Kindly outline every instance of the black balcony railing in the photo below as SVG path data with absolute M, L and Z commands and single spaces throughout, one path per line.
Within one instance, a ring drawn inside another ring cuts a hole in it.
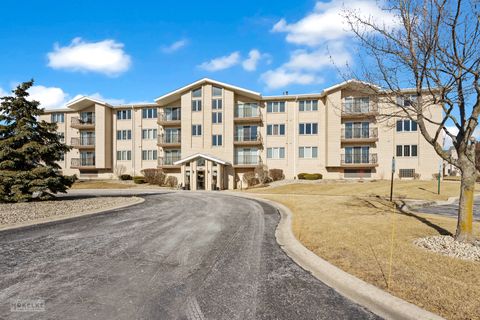
M 341 161 L 342 165 L 357 164 L 377 164 L 378 160 L 377 158 L 377 154 L 373 154 L 369 153 L 367 154 L 342 154 L 341 157 Z
M 95 144 L 95 137 L 74 137 L 72 138 L 71 139 L 71 145 L 74 146 L 94 146 Z
M 237 142 L 259 142 L 261 141 L 261 137 L 260 133 L 256 133 L 252 134 L 246 134 L 240 135 L 242 134 L 236 135 L 234 137 L 234 141 Z
M 180 132 L 176 133 L 162 134 L 158 135 L 158 143 L 161 144 L 180 144 L 181 142 L 181 133 Z
M 166 155 L 168 156 L 160 157 L 158 159 L 158 165 L 161 166 L 167 166 L 175 165 L 173 164 L 181 159 L 180 155 Z
M 71 167 L 94 167 L 95 165 L 95 157 L 88 157 L 86 158 L 72 158 L 71 161 Z
M 256 106 L 257 107 L 247 106 L 249 107 L 244 107 L 241 105 L 237 105 L 235 109 L 234 116 L 236 118 L 260 118 L 261 114 L 260 107 Z
M 377 113 L 378 111 L 378 107 L 376 103 L 372 102 L 359 102 L 353 101 L 355 102 L 346 102 L 342 103 L 342 114 L 351 115 L 359 115 L 364 114 Z
M 376 128 L 353 128 L 349 129 L 342 129 L 341 138 L 344 139 L 373 139 L 378 137 L 378 129 Z
M 86 126 L 95 124 L 95 117 L 72 117 L 71 122 L 72 125 L 84 125 Z
M 236 155 L 234 159 L 234 164 L 237 165 L 256 165 L 260 163 L 260 156 L 256 155 Z

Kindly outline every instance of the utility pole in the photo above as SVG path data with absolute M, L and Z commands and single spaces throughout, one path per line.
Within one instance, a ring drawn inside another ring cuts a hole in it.
M 395 157 L 392 157 L 392 163 L 391 178 L 390 195 L 390 202 L 392 202 L 393 194 L 393 184 L 395 169 Z
M 437 193 L 440 194 L 440 186 L 442 171 L 442 160 L 439 161 L 439 166 L 438 181 L 438 186 Z

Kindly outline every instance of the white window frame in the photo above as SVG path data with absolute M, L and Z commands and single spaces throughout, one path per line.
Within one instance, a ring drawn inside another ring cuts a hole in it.
M 285 159 L 285 147 L 269 147 L 271 148 L 267 148 L 267 159 L 273 159 L 271 160 L 281 159 Z
M 212 109 L 215 110 L 221 110 L 223 106 L 223 102 L 222 99 L 221 99 L 216 98 L 212 99 Z
M 158 154 L 157 150 L 142 150 L 142 161 L 150 161 L 157 160 L 158 156 Z
M 299 103 L 299 111 L 301 112 L 305 112 L 318 111 L 318 100 L 300 100 Z
M 117 113 L 117 120 L 131 120 L 131 109 L 126 109 L 122 110 L 118 110 Z
M 220 134 L 215 134 L 213 135 L 212 136 L 212 146 L 222 146 L 223 144 L 223 136 Z
M 284 124 L 268 124 L 267 127 L 267 135 L 270 136 L 285 136 L 286 132 L 286 125 Z M 283 127 L 283 135 L 281 132 Z
M 192 101 L 192 112 L 200 112 L 202 109 L 202 100 L 200 99 L 195 99 L 193 100 Z
M 142 129 L 142 140 L 152 140 L 156 139 L 157 135 L 157 129 L 153 128 L 149 128 L 151 129 Z
M 267 104 L 267 113 L 284 113 L 285 111 L 285 101 L 268 101 Z
M 298 158 L 303 159 L 314 159 L 318 158 L 318 147 L 316 146 L 300 146 L 298 152 L 299 152 L 298 157 Z
M 117 136 L 116 134 L 117 140 L 131 140 L 132 138 L 132 131 L 130 130 L 117 130 Z
M 215 124 L 221 124 L 223 119 L 222 112 L 212 112 L 212 123 Z
M 131 150 L 117 150 L 117 161 L 131 161 Z
M 202 125 L 200 124 L 196 124 L 192 125 L 192 136 L 202 136 Z
M 65 113 L 55 112 L 51 114 L 51 122 L 54 123 L 64 123 L 65 119 Z
M 157 118 L 158 114 L 157 108 L 142 108 L 142 119 L 153 119 Z
M 314 122 L 316 123 L 311 122 L 313 123 L 299 123 L 299 135 L 317 135 L 318 133 L 318 123 Z M 307 133 L 307 132 L 309 128 L 310 133 Z M 303 134 L 301 131 L 303 126 Z

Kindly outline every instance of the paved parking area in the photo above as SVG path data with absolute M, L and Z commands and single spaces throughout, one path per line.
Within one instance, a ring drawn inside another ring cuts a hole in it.
M 449 216 L 453 217 L 457 217 L 458 213 L 457 211 L 458 209 L 458 201 L 455 202 L 447 205 L 438 205 L 421 208 L 417 209 L 418 212 L 436 214 Z M 480 221 L 480 198 L 476 198 L 474 205 L 474 219 Z
M 294 263 L 281 249 L 275 239 L 275 229 L 280 217 L 275 208 L 252 200 L 216 193 L 175 192 L 159 194 L 144 194 L 146 201 L 135 206 L 56 224 L 0 233 L 0 319 L 266 319 L 378 319 L 375 315 L 340 295 Z M 17 299 L 40 299 L 45 301 L 45 312 L 11 312 L 10 303 Z M 74 192 L 71 196 L 86 196 L 85 192 Z M 109 191 L 99 191 L 92 195 L 104 193 L 115 194 Z

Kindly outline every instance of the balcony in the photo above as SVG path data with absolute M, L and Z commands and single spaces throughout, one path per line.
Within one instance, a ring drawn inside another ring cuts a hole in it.
M 342 129 L 341 138 L 341 142 L 346 144 L 349 143 L 372 143 L 378 141 L 378 128 L 363 129 L 365 128 L 354 128 L 352 129 Z
M 89 158 L 72 158 L 71 161 L 71 168 L 86 169 L 91 169 L 95 168 L 95 158 L 93 157 Z
M 79 137 L 75 138 L 71 138 L 71 146 L 78 149 L 94 149 L 95 147 L 95 137 L 83 137 L 77 138 Z
M 181 135 L 179 131 L 178 133 L 170 134 L 166 134 L 168 135 L 162 134 L 158 135 L 157 145 L 162 148 L 177 147 L 177 148 L 181 146 Z
M 256 167 L 260 162 L 261 164 L 261 159 L 259 155 L 236 155 L 234 159 L 234 167 L 237 168 L 251 168 Z
M 158 167 L 165 168 L 177 168 L 181 166 L 179 165 L 174 165 L 175 162 L 180 160 L 181 159 L 180 155 L 176 156 L 172 156 L 168 155 L 169 156 L 159 157 L 157 161 L 158 163 Z
M 371 102 L 365 103 L 367 102 L 353 102 L 346 102 L 342 103 L 342 110 L 341 112 L 342 118 L 348 119 L 352 119 L 365 118 L 374 117 L 378 116 L 378 104 Z
M 180 113 L 176 114 L 159 114 L 158 117 L 157 123 L 162 126 L 164 127 L 171 126 L 181 126 L 181 117 Z
M 258 134 L 242 135 L 235 135 L 234 138 L 234 145 L 262 145 L 263 142 L 260 133 L 256 133 Z
M 369 153 L 370 154 L 342 154 L 341 157 L 341 166 L 347 168 L 365 168 L 374 167 L 378 166 L 378 161 L 377 154 L 373 154 Z
M 72 128 L 81 129 L 94 129 L 95 127 L 95 118 L 91 118 L 91 117 L 86 118 L 72 117 L 71 122 L 71 126 Z
M 235 109 L 234 116 L 234 122 L 238 123 L 257 122 L 261 122 L 262 120 L 262 116 L 261 112 L 260 107 L 252 108 L 253 107 L 245 108 L 239 108 L 239 106 L 238 105 Z

